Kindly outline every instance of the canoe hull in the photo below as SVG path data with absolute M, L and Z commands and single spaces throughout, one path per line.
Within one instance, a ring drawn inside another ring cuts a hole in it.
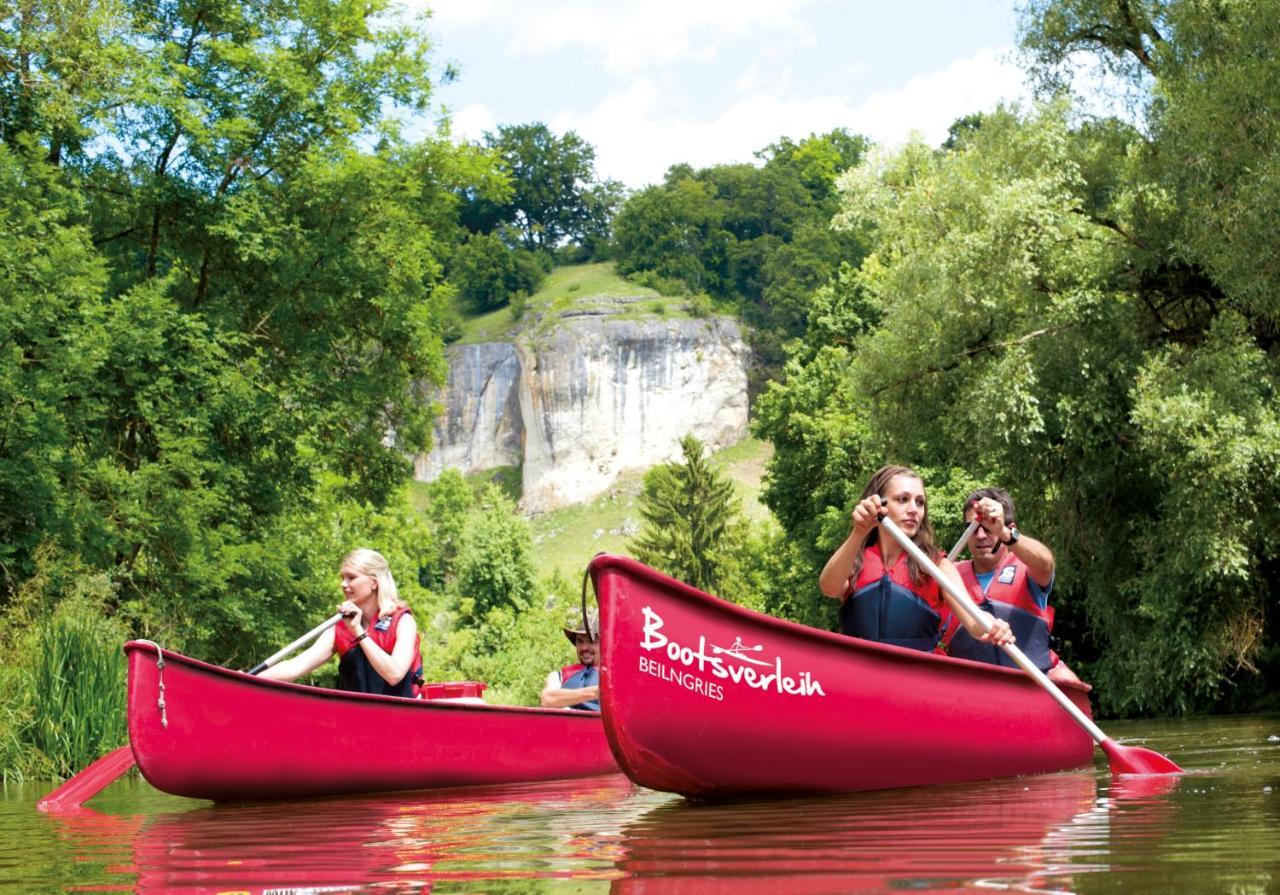
M 137 640 L 125 645 L 129 668 L 128 717 L 131 747 L 143 776 L 159 790 L 180 796 L 218 800 L 251 800 L 526 782 L 617 773 L 597 712 L 462 704 L 366 695 L 265 680 L 162 650 L 164 668 L 157 668 L 157 647 Z M 158 706 L 163 679 L 164 707 Z
M 693 797 L 715 798 L 746 794 L 854 791 L 965 781 L 1059 770 L 1091 763 L 1093 741 L 1050 697 L 1021 672 L 858 640 L 775 619 L 711 597 L 629 559 L 601 554 L 590 565 L 601 608 L 602 696 L 606 734 L 620 766 L 636 784 Z M 1090 704 L 1082 687 L 1063 688 L 1086 714 Z

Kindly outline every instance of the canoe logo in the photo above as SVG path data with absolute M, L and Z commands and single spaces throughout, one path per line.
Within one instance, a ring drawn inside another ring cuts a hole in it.
M 775 657 L 770 661 L 749 654 L 763 652 L 763 644 L 747 646 L 738 636 L 730 646 L 708 644 L 705 636 L 699 636 L 696 649 L 679 643 L 661 632 L 665 621 L 647 605 L 642 610 L 644 616 L 643 639 L 639 645 L 645 651 L 657 651 L 677 667 L 646 656 L 640 656 L 640 670 L 717 701 L 724 700 L 724 690 L 721 682 L 780 694 L 805 697 L 826 695 L 820 683 L 807 671 L 789 675 L 784 673 L 782 657 Z M 715 680 L 708 680 L 683 669 L 694 669 L 705 674 L 708 670 Z

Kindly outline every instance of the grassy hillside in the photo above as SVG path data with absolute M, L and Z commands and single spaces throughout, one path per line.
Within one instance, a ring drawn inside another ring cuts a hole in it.
M 535 544 L 534 560 L 540 575 L 548 575 L 557 570 L 569 581 L 576 583 L 592 556 L 601 551 L 626 553 L 629 540 L 638 534 L 642 521 L 637 505 L 643 477 L 642 473 L 633 473 L 619 479 L 610 490 L 591 502 L 572 506 L 533 517 L 531 523 Z M 772 445 L 755 439 L 747 439 L 714 455 L 713 463 L 730 477 L 743 501 L 743 509 L 753 520 L 768 517 L 771 512 L 758 501 L 765 463 L 772 453 Z
M 527 300 L 523 316 L 517 321 L 509 305 L 479 316 L 463 317 L 461 344 L 510 340 L 519 332 L 567 311 L 607 309 L 624 316 L 650 315 L 679 317 L 687 315 L 684 298 L 664 296 L 652 289 L 629 282 L 617 274 L 611 261 L 559 267 L 549 274 L 538 291 Z

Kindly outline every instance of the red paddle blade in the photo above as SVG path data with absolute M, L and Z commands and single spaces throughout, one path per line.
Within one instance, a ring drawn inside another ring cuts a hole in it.
M 133 765 L 134 759 L 130 745 L 125 745 L 103 756 L 55 789 L 37 803 L 38 810 L 47 813 L 57 813 L 77 809 L 84 802 L 91 798 L 124 773 Z
M 1146 748 L 1120 745 L 1108 738 L 1099 742 L 1100 746 L 1109 759 L 1110 769 L 1113 774 L 1135 774 L 1150 775 L 1183 773 L 1183 769 L 1170 759 L 1159 753 Z

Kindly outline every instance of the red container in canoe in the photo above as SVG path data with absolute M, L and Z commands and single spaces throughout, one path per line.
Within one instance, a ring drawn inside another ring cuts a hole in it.
M 604 737 L 599 712 L 474 704 L 474 697 L 460 702 L 368 695 L 267 680 L 195 660 L 140 640 L 125 645 L 128 662 L 128 727 L 133 755 L 144 777 L 158 789 L 175 795 L 216 800 L 266 799 L 527 782 L 615 773 L 618 769 Z M 458 697 L 468 697 L 465 685 L 457 684 Z
M 1090 764 L 1093 741 L 1052 698 L 1023 672 L 856 639 L 772 618 L 705 594 L 628 558 L 601 554 L 589 566 L 600 604 L 602 709 L 609 743 L 624 772 L 639 785 L 693 797 L 712 798 L 746 794 L 855 791 L 974 780 L 1058 770 Z M 1064 685 L 1068 697 L 1087 714 L 1090 706 L 1083 686 Z

